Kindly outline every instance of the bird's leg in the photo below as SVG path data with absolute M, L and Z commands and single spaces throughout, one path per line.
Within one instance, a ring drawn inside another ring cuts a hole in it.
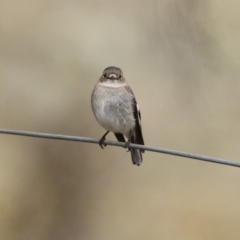
M 104 146 L 107 146 L 107 144 L 103 143 L 107 134 L 110 132 L 108 130 L 101 138 L 99 141 L 99 144 L 102 149 L 104 149 Z
M 132 138 L 132 131 L 130 131 L 128 141 L 126 143 L 126 148 L 128 149 L 127 152 L 131 151 L 130 150 L 130 145 Z

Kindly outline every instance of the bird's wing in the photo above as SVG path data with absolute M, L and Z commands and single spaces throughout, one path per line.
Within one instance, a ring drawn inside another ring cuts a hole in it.
M 142 134 L 141 120 L 141 116 L 140 109 L 138 105 L 135 100 L 134 111 L 134 116 L 136 120 L 135 135 L 136 135 L 135 139 L 135 143 L 137 144 L 144 145 L 144 142 Z M 144 150 L 141 150 L 142 153 L 144 153 Z
M 128 87 L 127 85 L 126 90 L 133 96 L 132 100 L 133 108 L 133 112 L 136 123 L 134 138 L 134 143 L 142 145 L 144 145 L 144 142 L 142 134 L 141 117 L 140 109 L 137 103 L 134 95 L 129 85 Z M 141 150 L 142 153 L 144 153 L 144 150 Z

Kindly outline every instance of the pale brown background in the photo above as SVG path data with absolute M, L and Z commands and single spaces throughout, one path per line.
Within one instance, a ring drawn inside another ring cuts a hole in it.
M 66 1 L 34 0 L 0 0 L 0 127 L 4 128 L 93 137 L 98 139 L 104 132 L 93 117 L 90 104 L 90 94 L 103 69 L 111 65 L 121 67 L 128 82 L 133 89 L 141 109 L 145 142 L 149 145 L 240 161 L 240 13 L 240 2 L 235 0 L 196 0 L 126 1 L 118 0 L 84 1 L 70 0 Z M 144 153 L 144 161 L 141 167 L 132 166 L 129 153 L 121 148 L 107 147 L 103 152 L 98 145 L 81 143 L 0 135 L 0 240 L 75 240 L 170 239 L 185 240 L 240 239 L 240 169 L 231 167 L 149 152 Z M 108 139 L 115 139 L 111 133 Z

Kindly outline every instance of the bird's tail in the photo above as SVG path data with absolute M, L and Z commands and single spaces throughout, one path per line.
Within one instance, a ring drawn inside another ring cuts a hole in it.
M 135 129 L 135 130 L 131 136 L 131 143 L 137 144 L 144 145 L 144 141 L 142 135 L 141 128 L 137 122 Z M 134 165 L 140 166 L 143 160 L 142 157 L 142 153 L 144 153 L 144 150 L 137 149 L 133 148 L 131 148 L 130 151 L 131 151 L 131 155 L 132 161 Z
M 142 155 L 141 150 L 132 148 L 129 150 L 131 151 L 131 155 L 132 161 L 134 165 L 140 166 L 142 162 Z

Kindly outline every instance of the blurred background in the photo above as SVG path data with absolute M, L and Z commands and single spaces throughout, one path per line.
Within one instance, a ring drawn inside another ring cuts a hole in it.
M 1 0 L 0 8 L 0 128 L 101 138 L 105 131 L 97 123 L 92 113 L 90 102 L 91 91 L 105 68 L 112 65 L 120 67 L 133 90 L 141 109 L 144 138 L 147 145 L 155 146 L 227 159 L 240 162 L 240 118 L 240 28 L 239 1 L 233 0 L 165 0 L 139 1 L 81 0 L 57 1 L 43 0 L 5 1 Z M 191 240 L 240 239 L 240 170 L 236 168 L 149 152 L 144 153 L 144 161 L 140 168 L 132 165 L 130 155 L 125 149 L 108 146 L 104 151 L 94 144 L 22 137 L 0 134 L 0 240 L 49 240 L 56 239 L 60 240 L 165 239 Z M 109 134 L 108 139 L 115 140 L 113 134 Z

